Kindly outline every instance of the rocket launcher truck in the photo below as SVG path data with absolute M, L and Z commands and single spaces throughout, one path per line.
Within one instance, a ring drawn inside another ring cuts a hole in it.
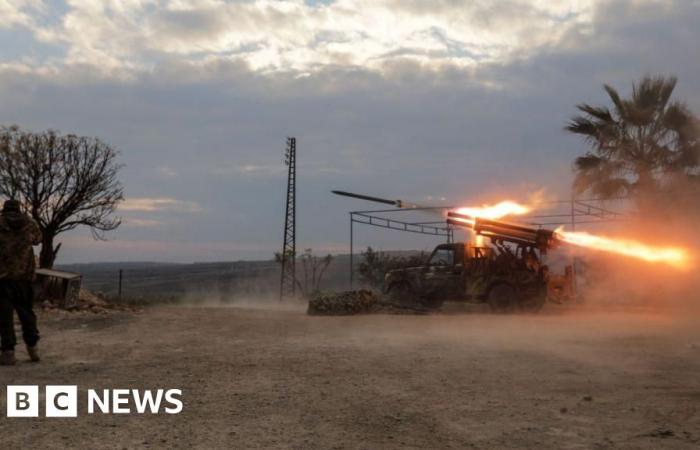
M 395 302 L 407 304 L 419 304 L 429 308 L 439 308 L 446 300 L 482 303 L 488 303 L 492 311 L 499 313 L 516 312 L 538 312 L 548 299 L 558 302 L 573 299 L 573 268 L 567 265 L 564 275 L 552 275 L 543 259 L 547 252 L 558 244 L 558 240 L 553 230 L 537 229 L 495 220 L 470 216 L 449 211 L 446 216 L 448 224 L 470 230 L 474 235 L 483 237 L 472 242 L 460 242 L 443 244 L 436 246 L 426 264 L 420 266 L 391 270 L 385 274 L 384 293 L 392 297 Z M 333 194 L 406 208 L 418 207 L 412 203 L 334 190 Z M 488 238 L 489 244 L 483 243 Z
M 499 313 L 518 312 L 538 312 L 550 295 L 570 290 L 572 272 L 568 268 L 564 277 L 552 277 L 542 258 L 557 242 L 554 232 L 550 230 L 531 228 L 499 221 L 467 216 L 448 211 L 447 224 L 471 230 L 477 236 L 482 236 L 490 241 L 490 245 L 478 243 L 485 239 L 477 239 L 475 243 L 462 242 L 437 245 L 425 265 L 389 271 L 385 277 L 385 292 L 399 302 L 419 303 L 430 308 L 439 308 L 445 300 L 488 303 L 492 311 Z

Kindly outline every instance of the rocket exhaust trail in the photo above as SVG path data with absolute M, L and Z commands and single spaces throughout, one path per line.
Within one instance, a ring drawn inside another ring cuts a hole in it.
M 509 236 L 513 239 L 519 238 L 524 242 L 536 241 L 543 248 L 549 246 L 552 241 L 558 241 L 593 250 L 616 254 L 641 260 L 652 263 L 663 263 L 679 268 L 686 268 L 690 266 L 690 256 L 687 249 L 678 247 L 658 246 L 651 245 L 631 239 L 622 237 L 610 237 L 590 234 L 585 232 L 574 232 L 566 231 L 561 227 L 555 231 L 543 230 L 531 230 L 514 225 L 491 221 L 497 220 L 507 217 L 525 215 L 532 211 L 530 207 L 511 201 L 503 201 L 496 204 L 477 207 L 463 207 L 459 208 L 441 207 L 425 211 L 443 215 L 442 211 L 448 211 L 447 218 L 448 223 L 473 230 L 477 236 L 488 236 L 494 232 L 488 227 L 498 227 L 497 233 L 504 233 L 502 228 L 507 227 L 509 234 L 526 232 L 526 236 Z M 393 200 L 341 191 L 331 191 L 335 194 L 394 206 L 406 209 L 422 207 L 416 204 L 407 203 L 401 200 Z M 531 236 L 527 233 L 536 232 L 537 236 Z
M 360 199 L 363 200 L 395 206 L 402 209 L 421 208 L 426 207 L 421 205 L 414 203 L 401 200 L 393 200 L 377 197 L 361 194 L 352 193 L 344 191 L 332 190 L 331 192 L 337 195 Z M 451 209 L 446 207 L 443 209 Z

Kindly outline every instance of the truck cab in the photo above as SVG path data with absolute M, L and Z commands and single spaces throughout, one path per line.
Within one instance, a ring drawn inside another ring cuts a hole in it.
M 533 246 L 519 245 L 514 248 L 495 241 L 491 246 L 474 246 L 461 242 L 437 245 L 431 254 L 425 265 L 389 271 L 385 277 L 385 291 L 397 301 L 404 303 L 418 303 L 429 308 L 439 308 L 445 300 L 480 302 L 488 302 L 494 312 L 530 311 L 540 310 L 546 296 L 547 268 L 539 262 L 541 257 Z

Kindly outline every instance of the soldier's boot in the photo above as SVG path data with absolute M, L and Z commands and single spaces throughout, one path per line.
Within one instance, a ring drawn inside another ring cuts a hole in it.
M 9 350 L 5 351 L 0 352 L 0 366 L 8 366 L 15 365 L 17 361 L 16 360 L 14 352 L 15 351 Z
M 39 362 L 40 358 L 37 345 L 33 345 L 35 346 L 27 346 L 27 351 L 32 362 Z

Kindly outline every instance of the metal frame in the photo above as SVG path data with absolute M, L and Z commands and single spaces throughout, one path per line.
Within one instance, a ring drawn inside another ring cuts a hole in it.
M 601 202 L 606 200 L 600 199 L 572 199 L 570 200 L 561 200 L 545 202 L 532 206 L 540 209 L 544 206 L 549 206 L 549 208 L 559 208 L 561 211 L 549 214 L 534 214 L 519 216 L 517 222 L 521 222 L 533 226 L 543 227 L 544 226 L 559 226 L 570 225 L 574 231 L 577 224 L 586 224 L 607 222 L 624 220 L 624 214 L 594 204 L 594 202 Z M 577 220 L 577 218 L 583 218 L 583 220 Z
M 448 210 L 458 208 L 453 206 L 443 206 L 439 207 L 424 207 L 353 211 L 349 212 L 350 224 L 350 290 L 354 286 L 354 224 L 359 224 L 405 232 L 444 237 L 448 243 L 454 242 L 454 228 L 444 221 L 411 222 L 383 216 L 399 213 Z M 547 226 L 570 226 L 573 232 L 578 224 L 584 224 L 603 223 L 624 220 L 624 214 L 603 207 L 595 204 L 605 201 L 604 199 L 573 199 L 543 202 L 532 206 L 541 210 L 543 206 L 549 209 L 556 209 L 550 214 L 532 214 L 518 217 L 517 222 L 540 228 Z
M 437 211 L 445 209 L 444 207 L 419 207 L 415 208 L 354 211 L 349 212 L 350 220 L 350 289 L 353 289 L 354 279 L 354 225 L 355 223 L 399 231 L 435 236 L 444 237 L 448 243 L 454 242 L 454 228 L 449 225 L 444 221 L 410 222 L 380 216 L 377 214 L 390 214 L 400 212 L 433 211 Z

